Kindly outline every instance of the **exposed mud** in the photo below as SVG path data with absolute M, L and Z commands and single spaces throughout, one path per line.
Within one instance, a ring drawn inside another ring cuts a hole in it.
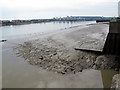
M 105 34 L 103 29 L 99 27 L 102 27 L 102 25 L 100 26 L 101 25 L 95 26 L 97 25 L 92 25 L 83 29 L 85 30 L 83 31 L 82 29 L 81 31 L 79 27 L 74 28 L 74 32 L 73 29 L 68 31 L 63 31 L 56 34 L 52 34 L 48 36 L 43 38 L 39 38 L 34 40 L 25 42 L 14 47 L 14 50 L 16 54 L 18 57 L 22 57 L 26 60 L 31 64 L 33 65 L 37 65 L 49 71 L 52 71 L 58 73 L 65 74 L 81 72 L 85 69 L 112 69 L 119 70 L 119 62 L 120 58 L 119 56 L 107 55 L 103 55 L 100 53 L 87 52 L 83 51 L 75 50 L 74 47 L 78 46 L 82 40 L 83 43 L 83 38 L 87 40 L 89 39 L 89 40 L 93 39 L 98 41 L 97 45 L 95 46 L 102 45 L 102 41 L 101 38 L 104 39 L 106 34 Z M 98 31 L 97 29 L 101 30 L 102 35 L 97 39 L 93 37 L 89 38 L 90 34 L 96 33 Z M 93 30 L 89 31 L 89 35 L 85 37 L 84 38 L 81 32 L 82 32 L 86 33 L 87 28 L 93 28 Z M 72 35 L 72 39 L 68 36 Z M 88 45 L 92 43 L 93 42 L 89 42 Z M 77 43 L 76 44 L 76 40 L 79 40 Z M 79 35 L 80 36 L 75 36 L 79 34 Z M 104 24 L 103 26 L 105 27 Z M 75 38 L 77 37 L 77 39 Z M 100 41 L 99 39 L 100 37 Z

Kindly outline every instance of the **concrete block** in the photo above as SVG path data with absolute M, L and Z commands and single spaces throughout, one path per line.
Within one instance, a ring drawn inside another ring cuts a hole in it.
M 112 21 L 110 22 L 109 33 L 120 33 L 120 21 Z

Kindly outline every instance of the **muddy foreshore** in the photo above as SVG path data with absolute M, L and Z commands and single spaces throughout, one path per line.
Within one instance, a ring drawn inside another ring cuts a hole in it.
M 102 50 L 103 47 L 105 42 L 109 27 L 109 25 L 107 24 L 92 24 L 94 25 L 80 26 L 67 28 L 56 32 L 44 35 L 40 35 L 38 38 L 31 40 L 25 42 L 21 44 L 19 44 L 13 47 L 14 51 L 18 57 L 22 57 L 31 64 L 34 65 L 40 66 L 40 67 L 45 69 L 49 71 L 51 71 L 62 74 L 67 74 L 81 72 L 85 69 L 110 69 L 119 70 L 119 62 L 120 58 L 119 56 L 109 55 L 104 55 L 100 53 L 93 52 L 89 52 L 77 50 L 74 49 L 77 47 L 84 47 L 91 48 L 97 50 Z

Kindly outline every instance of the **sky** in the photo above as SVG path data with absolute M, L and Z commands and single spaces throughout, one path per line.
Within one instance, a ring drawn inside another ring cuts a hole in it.
M 118 16 L 118 1 L 120 0 L 0 0 L 0 19 L 3 20 L 10 19 L 8 20 L 17 19 L 32 19 L 49 18 L 57 17 L 72 16 Z

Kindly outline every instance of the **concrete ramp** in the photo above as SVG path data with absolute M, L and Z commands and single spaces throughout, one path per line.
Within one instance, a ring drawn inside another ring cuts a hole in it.
M 102 46 L 99 41 L 95 40 L 92 40 L 90 41 L 85 42 L 79 46 L 75 47 L 75 50 L 90 51 L 98 52 L 102 52 L 103 51 L 104 43 L 106 42 L 103 42 Z

